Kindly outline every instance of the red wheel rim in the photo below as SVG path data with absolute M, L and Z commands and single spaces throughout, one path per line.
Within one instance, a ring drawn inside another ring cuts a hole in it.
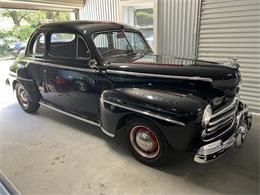
M 153 131 L 149 128 L 145 126 L 141 125 L 140 125 L 133 127 L 130 132 L 130 138 L 131 144 L 136 152 L 142 156 L 146 158 L 152 158 L 156 157 L 159 153 L 160 149 L 160 144 L 157 137 Z

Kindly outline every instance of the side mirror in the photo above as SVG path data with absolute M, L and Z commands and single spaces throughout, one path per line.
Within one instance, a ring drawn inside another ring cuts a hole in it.
M 98 69 L 97 62 L 95 59 L 90 59 L 88 64 L 89 66 L 89 67 Z

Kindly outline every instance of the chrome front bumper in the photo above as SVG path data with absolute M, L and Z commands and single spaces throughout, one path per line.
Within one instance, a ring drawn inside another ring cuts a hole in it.
M 199 148 L 196 153 L 194 159 L 195 162 L 200 163 L 207 163 L 212 161 L 216 159 L 221 156 L 224 152 L 234 145 L 238 147 L 241 147 L 246 136 L 248 131 L 250 130 L 252 121 L 252 114 L 249 113 L 246 105 L 243 105 L 243 109 L 237 114 L 236 119 L 236 125 L 234 128 L 236 129 L 232 135 L 228 138 L 224 140 L 220 139 L 216 141 L 214 141 Z

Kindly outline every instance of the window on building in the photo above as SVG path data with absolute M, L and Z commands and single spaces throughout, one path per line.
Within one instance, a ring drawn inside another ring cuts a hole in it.
M 154 22 L 155 20 L 154 15 L 155 17 L 154 10 L 154 5 L 153 1 L 149 1 L 151 2 L 145 0 L 142 2 L 135 0 L 129 0 L 131 1 L 124 2 L 122 3 L 122 7 L 121 11 L 122 15 L 121 17 L 122 22 L 130 25 L 133 26 L 142 32 L 146 40 L 153 49 L 155 48 L 154 31 L 155 26 Z
M 148 8 L 138 9 L 139 8 L 135 9 L 133 14 L 134 20 L 134 26 L 138 28 L 143 34 L 146 39 L 147 42 L 152 46 L 153 46 L 153 42 L 154 38 L 153 33 L 154 35 L 153 24 L 153 8 Z

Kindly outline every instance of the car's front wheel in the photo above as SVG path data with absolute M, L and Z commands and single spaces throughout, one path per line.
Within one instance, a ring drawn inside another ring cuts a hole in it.
M 128 146 L 130 149 L 134 157 L 141 162 L 150 166 L 154 166 L 159 165 L 165 162 L 167 159 L 169 151 L 169 145 L 163 134 L 160 131 L 154 124 L 149 121 L 145 120 L 137 119 L 131 119 L 127 124 L 127 129 L 126 138 Z
M 34 102 L 29 98 L 29 94 L 28 93 L 22 84 L 18 83 L 16 83 L 15 87 L 16 95 L 18 102 L 21 107 L 24 111 L 28 113 L 32 113 L 36 112 L 39 108 L 40 106 L 39 102 Z

